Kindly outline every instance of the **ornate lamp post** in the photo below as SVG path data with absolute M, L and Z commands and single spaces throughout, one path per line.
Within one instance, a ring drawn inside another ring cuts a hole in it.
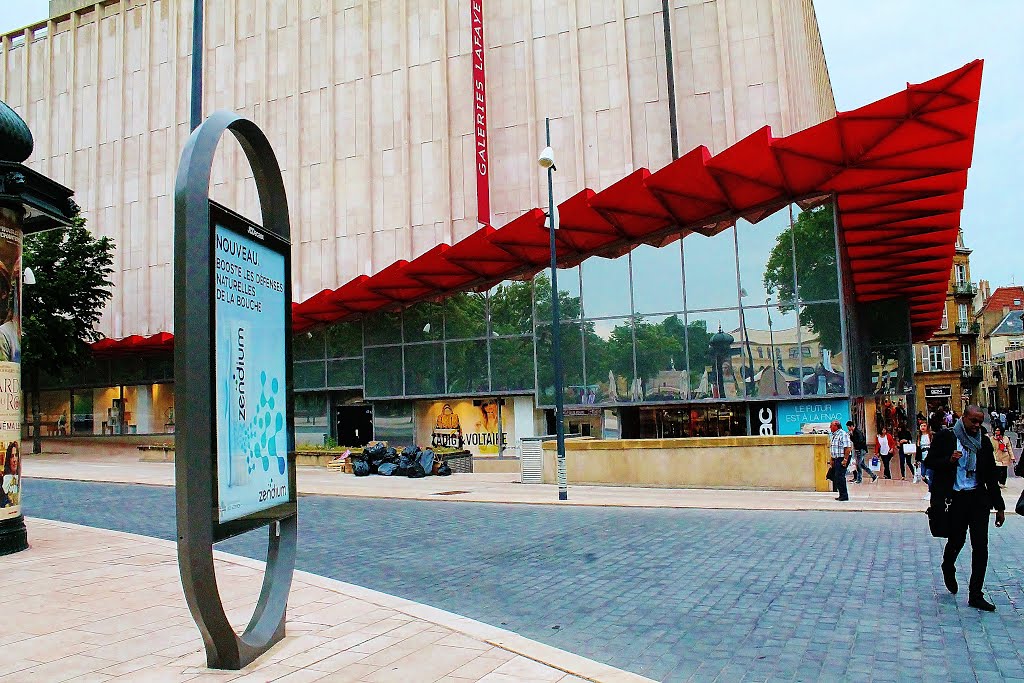
M 717 390 L 719 398 L 725 398 L 724 378 L 722 374 L 722 367 L 725 361 L 731 357 L 732 346 L 735 340 L 733 336 L 723 331 L 720 323 L 718 332 L 709 340 L 709 349 L 714 360 L 714 371 Z

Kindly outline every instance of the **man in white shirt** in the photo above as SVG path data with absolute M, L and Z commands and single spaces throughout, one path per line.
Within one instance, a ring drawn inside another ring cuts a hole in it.
M 833 420 L 830 425 L 830 451 L 834 485 L 839 494 L 836 500 L 841 501 L 849 501 L 847 483 L 847 468 L 853 448 L 849 435 L 841 427 L 840 420 Z

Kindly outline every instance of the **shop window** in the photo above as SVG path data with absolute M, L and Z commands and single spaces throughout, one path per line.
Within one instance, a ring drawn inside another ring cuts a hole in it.
M 444 300 L 444 333 L 446 339 L 456 339 L 479 338 L 486 336 L 486 296 L 480 293 L 472 292 L 459 292 Z
M 500 338 L 491 340 L 491 385 L 493 391 L 511 391 L 526 390 L 533 391 L 535 387 L 535 374 L 532 337 L 522 337 L 520 338 Z
M 780 297 L 786 300 L 793 300 L 793 232 L 790 228 L 790 211 L 785 208 L 754 224 L 740 218 L 736 224 L 738 256 L 742 302 L 744 306 L 763 306 L 777 302 Z
M 631 313 L 631 290 L 628 255 L 612 259 L 597 257 L 590 258 L 581 263 L 583 317 L 588 319 L 627 315 Z M 652 274 L 638 273 L 634 277 L 651 277 Z
M 327 398 L 326 394 L 320 393 L 295 393 L 294 398 L 294 433 L 296 445 L 323 445 L 326 436 L 330 434 L 328 421 Z
M 362 322 L 342 322 L 329 326 L 325 332 L 328 358 L 336 358 L 357 357 L 362 355 Z
M 402 318 L 401 313 L 385 312 L 367 316 L 364 321 L 364 336 L 366 345 L 381 345 L 402 343 Z
M 739 306 L 739 295 L 737 287 L 737 273 L 735 229 L 730 227 L 712 238 L 696 235 L 683 241 L 683 259 L 685 276 L 684 287 L 685 308 L 690 311 L 735 308 Z
M 582 305 L 580 283 L 580 267 L 559 269 L 557 275 L 557 282 L 559 294 L 560 319 L 564 321 L 571 320 L 578 320 L 582 314 Z M 552 319 L 551 300 L 551 287 L 550 268 L 534 277 L 534 297 L 537 323 L 550 323 Z
M 461 394 L 484 393 L 489 392 L 487 345 L 486 339 L 465 341 L 446 342 L 445 347 L 447 378 L 447 393 L 454 394 Z
M 373 403 L 373 423 L 374 439 L 387 442 L 393 446 L 411 445 L 415 443 L 414 415 L 414 404 L 410 401 L 378 401 Z
M 403 392 L 403 355 L 401 346 L 388 346 L 388 347 L 365 348 L 365 391 L 367 397 L 382 397 L 401 396 Z
M 641 401 L 639 383 L 634 381 L 634 331 L 629 317 L 593 321 L 585 321 L 582 326 L 585 352 L 585 377 L 574 392 L 578 404 Z M 652 333 L 651 323 L 640 321 L 636 340 L 639 347 L 646 350 L 651 346 L 650 337 Z M 659 365 L 659 359 L 651 359 L 647 353 L 643 359 L 653 366 Z M 682 357 L 681 347 L 677 353 Z
M 363 384 L 363 362 L 361 358 L 348 358 L 350 359 L 332 360 L 327 361 L 327 386 L 333 388 L 361 388 Z
M 293 363 L 293 385 L 296 390 L 322 388 L 326 386 L 325 379 L 325 362 L 321 360 L 319 361 L 313 361 L 297 362 Z
M 794 212 L 794 221 L 793 230 L 796 254 L 798 298 L 803 302 L 839 299 L 839 292 L 833 204 L 830 202 L 807 211 Z
M 645 401 L 671 401 L 689 398 L 690 386 L 686 353 L 687 330 L 684 317 L 677 314 L 663 316 L 639 317 L 634 318 L 636 375 L 640 378 Z M 629 328 L 625 327 L 621 333 L 613 334 L 609 343 L 613 352 L 628 339 Z M 700 326 L 694 328 L 692 336 L 695 347 L 702 343 L 700 339 L 704 321 L 700 321 Z M 617 363 L 624 372 L 631 359 L 623 357 Z M 589 383 L 592 364 L 588 349 L 587 362 Z M 627 396 L 632 399 L 632 392 Z
M 659 248 L 641 244 L 630 253 L 634 312 L 643 314 L 669 313 L 683 310 L 682 266 L 681 241 Z M 703 239 L 700 235 L 691 239 Z
M 738 309 L 707 312 L 691 312 L 687 314 L 687 364 L 692 398 L 715 398 L 738 399 L 745 396 L 743 368 L 749 362 L 744 353 L 743 334 Z M 719 331 L 732 338 L 731 346 L 724 348 L 713 345 Z
M 325 334 L 322 329 L 299 333 L 293 336 L 292 345 L 293 360 L 322 360 L 325 356 Z
M 444 325 L 444 310 L 442 304 L 433 302 L 421 302 L 405 310 L 403 314 L 404 338 L 405 343 L 438 340 L 443 339 Z
M 563 401 L 567 404 L 581 405 L 587 394 L 584 379 L 582 334 L 580 324 L 563 322 L 560 329 L 563 376 Z M 536 349 L 539 403 L 545 406 L 553 406 L 555 400 L 551 325 L 538 325 L 536 337 Z
M 45 436 L 52 436 L 56 435 L 65 436 L 69 434 L 71 429 L 71 392 L 66 390 L 58 390 L 56 391 L 41 391 L 39 395 L 40 409 L 40 433 Z M 25 416 L 26 426 L 32 421 L 33 417 L 30 409 Z
M 93 393 L 91 389 L 76 391 L 72 393 L 71 433 L 75 435 L 90 435 L 94 433 L 94 418 Z
M 490 326 L 491 334 L 495 336 L 532 334 L 533 325 L 532 314 L 532 307 L 533 287 L 531 281 L 510 281 L 501 283 L 490 290 L 488 294 L 488 305 L 490 317 Z
M 438 395 L 444 393 L 444 349 L 441 343 L 412 344 L 404 347 L 405 361 L 405 395 Z M 486 369 L 486 358 L 483 365 Z

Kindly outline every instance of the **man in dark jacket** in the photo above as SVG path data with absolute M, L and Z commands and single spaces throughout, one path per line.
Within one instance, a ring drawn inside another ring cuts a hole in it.
M 978 406 L 969 406 L 951 430 L 943 430 L 935 435 L 925 463 L 933 472 L 931 505 L 941 507 L 947 499 L 951 501 L 948 537 L 941 567 L 945 585 L 951 593 L 957 594 L 958 586 L 955 576 L 955 562 L 966 540 L 966 534 L 970 531 L 972 550 L 972 571 L 969 586 L 969 605 L 983 611 L 995 611 L 995 606 L 984 598 L 983 585 L 988 559 L 988 522 L 991 509 L 996 509 L 996 526 L 1001 527 L 1005 520 L 1005 505 L 999 489 L 992 444 L 981 426 L 986 416 Z

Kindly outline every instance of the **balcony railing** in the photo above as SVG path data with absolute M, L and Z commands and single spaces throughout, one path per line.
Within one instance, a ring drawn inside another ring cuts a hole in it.
M 966 323 L 968 322 L 961 322 L 956 324 L 955 331 L 957 335 L 976 335 L 980 334 L 980 324 L 976 322 Z
M 953 284 L 952 290 L 955 296 L 967 296 L 974 297 L 977 293 L 978 289 L 976 285 L 970 282 L 958 282 Z
M 983 371 L 981 365 L 969 365 L 962 367 L 962 378 L 965 380 L 980 381 L 983 376 Z

